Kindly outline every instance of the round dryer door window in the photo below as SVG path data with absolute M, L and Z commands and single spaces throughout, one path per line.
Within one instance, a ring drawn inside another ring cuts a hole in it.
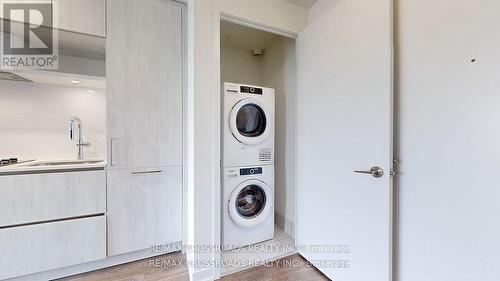
M 269 132 L 269 125 L 267 119 L 268 114 L 266 112 L 264 104 L 260 101 L 252 99 L 244 99 L 237 103 L 232 109 L 229 122 L 231 131 L 235 138 L 242 143 L 249 145 L 255 145 L 261 143 L 266 139 Z
M 270 204 L 267 203 L 274 199 L 272 192 L 266 184 L 259 180 L 248 180 L 237 186 L 232 192 L 228 202 L 229 212 L 230 216 L 234 223 L 242 227 L 252 227 L 257 225 L 264 221 L 268 216 L 270 212 Z
M 255 104 L 246 104 L 238 110 L 236 117 L 236 126 L 239 133 L 244 136 L 249 137 L 257 137 L 261 135 L 265 132 L 266 126 L 266 117 L 264 112 L 262 108 Z

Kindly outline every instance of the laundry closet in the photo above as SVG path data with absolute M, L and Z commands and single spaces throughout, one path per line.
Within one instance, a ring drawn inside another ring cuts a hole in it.
M 227 21 L 221 21 L 220 28 L 221 108 L 221 244 L 223 248 L 221 274 L 223 276 L 250 267 L 258 262 L 265 262 L 277 259 L 294 251 L 295 195 L 295 126 L 294 122 L 296 54 L 294 39 Z

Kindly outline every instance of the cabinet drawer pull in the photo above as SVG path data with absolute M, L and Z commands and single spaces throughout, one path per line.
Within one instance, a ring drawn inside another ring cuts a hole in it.
M 161 170 L 155 170 L 151 171 L 146 171 L 132 172 L 132 175 L 147 174 L 161 173 L 163 171 Z

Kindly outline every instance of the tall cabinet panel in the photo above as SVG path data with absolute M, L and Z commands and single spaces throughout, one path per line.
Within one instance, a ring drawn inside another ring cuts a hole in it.
M 182 165 L 182 76 L 183 72 L 182 29 L 182 8 L 168 1 L 156 0 L 108 0 L 107 62 L 108 124 L 108 157 L 111 168 L 151 167 Z
M 168 0 L 107 0 L 107 94 L 108 150 L 107 191 L 108 255 L 116 255 L 145 249 L 154 245 L 174 243 L 182 240 L 182 215 L 183 95 L 183 61 L 182 7 Z

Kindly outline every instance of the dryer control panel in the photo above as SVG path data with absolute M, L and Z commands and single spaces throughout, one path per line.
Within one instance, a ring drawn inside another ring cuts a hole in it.
M 241 86 L 240 88 L 240 92 L 243 93 L 255 94 L 262 95 L 263 93 L 263 89 L 261 88 L 246 86 Z

